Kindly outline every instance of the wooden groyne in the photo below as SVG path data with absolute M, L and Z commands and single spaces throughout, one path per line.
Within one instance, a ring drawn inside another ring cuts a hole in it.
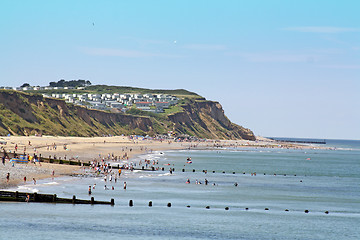
M 0 191 L 0 201 L 22 202 L 30 202 L 51 203 L 76 204 L 95 204 L 114 205 L 114 199 L 110 199 L 112 200 L 108 202 L 106 201 L 95 201 L 93 196 L 90 200 L 87 200 L 77 199 L 75 195 L 71 198 L 60 198 L 55 194 L 45 194 L 31 193 L 21 192 L 15 191 L 17 192 L 7 191 Z

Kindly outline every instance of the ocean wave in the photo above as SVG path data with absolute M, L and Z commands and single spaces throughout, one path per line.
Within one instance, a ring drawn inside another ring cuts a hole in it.
M 168 173 L 164 173 L 166 174 L 160 174 L 158 175 L 159 177 L 164 176 L 170 176 L 172 174 Z
M 56 182 L 51 182 L 47 183 L 43 183 L 43 185 L 57 185 L 60 183 Z

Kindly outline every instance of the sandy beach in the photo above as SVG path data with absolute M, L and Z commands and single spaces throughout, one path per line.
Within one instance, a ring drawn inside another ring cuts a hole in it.
M 44 136 L 40 137 L 34 136 L 12 136 L 8 137 L 1 137 L 0 140 L 7 143 L 0 146 L 8 152 L 14 152 L 16 148 L 18 154 L 26 153 L 30 155 L 36 154 L 44 157 L 79 160 L 85 162 L 102 159 L 103 158 L 109 160 L 114 159 L 121 164 L 130 161 L 135 156 L 148 153 L 155 151 L 161 151 L 181 149 L 203 149 L 225 147 L 264 147 L 309 148 L 309 146 L 296 144 L 280 144 L 265 138 L 258 137 L 258 141 L 236 140 L 209 140 L 201 142 L 177 142 L 165 140 L 164 141 L 135 138 L 125 136 L 103 137 L 94 137 L 90 138 L 80 137 L 64 137 Z M 77 166 L 64 165 L 44 163 L 28 164 L 16 164 L 13 166 L 7 161 L 5 165 L 1 164 L 0 169 L 0 188 L 5 188 L 22 183 L 25 176 L 29 182 L 34 178 L 39 179 L 53 177 L 51 172 L 55 171 L 55 176 L 68 175 L 78 172 L 81 167 Z M 10 172 L 10 179 L 7 183 L 6 174 Z

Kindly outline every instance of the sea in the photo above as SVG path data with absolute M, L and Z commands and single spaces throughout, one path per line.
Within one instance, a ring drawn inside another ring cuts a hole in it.
M 98 200 L 110 201 L 112 197 L 115 201 L 115 205 L 81 205 L 42 203 L 0 202 L 0 239 L 177 239 L 341 239 L 360 239 L 360 141 L 346 140 L 326 140 L 326 144 L 318 145 L 329 149 L 240 148 L 228 148 L 156 152 L 139 156 L 132 161 L 137 162 L 145 159 L 155 161 L 155 167 L 164 168 L 164 171 L 124 171 L 116 182 L 104 182 L 103 176 L 93 177 L 63 177 L 39 180 L 35 186 L 30 182 L 10 190 L 55 194 L 59 197 L 90 199 L 87 188 L 96 184 L 91 196 Z M 127 190 L 123 190 L 123 184 L 126 180 Z M 131 199 L 134 206 L 128 206 Z M 105 184 L 110 190 L 104 190 Z M 190 156 L 192 163 L 187 163 Z M 153 207 L 148 207 L 151 200 Z M 170 173 L 169 168 L 175 169 Z

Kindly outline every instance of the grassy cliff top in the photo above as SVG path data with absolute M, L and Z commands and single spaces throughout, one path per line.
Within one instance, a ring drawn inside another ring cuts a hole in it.
M 115 93 L 123 94 L 126 93 L 132 93 L 147 94 L 145 93 L 154 94 L 167 94 L 175 96 L 180 98 L 199 99 L 204 99 L 203 97 L 193 92 L 183 89 L 168 90 L 162 89 L 152 89 L 142 88 L 123 86 L 119 86 L 97 85 L 93 85 L 85 88 L 81 90 L 75 89 L 59 89 L 47 90 L 27 91 L 25 92 L 34 93 L 44 93 L 48 94 L 57 93 L 61 94 L 64 93 L 70 94 L 75 93 L 79 94 L 86 93 L 92 93 L 97 94 L 110 93 L 108 94 Z

